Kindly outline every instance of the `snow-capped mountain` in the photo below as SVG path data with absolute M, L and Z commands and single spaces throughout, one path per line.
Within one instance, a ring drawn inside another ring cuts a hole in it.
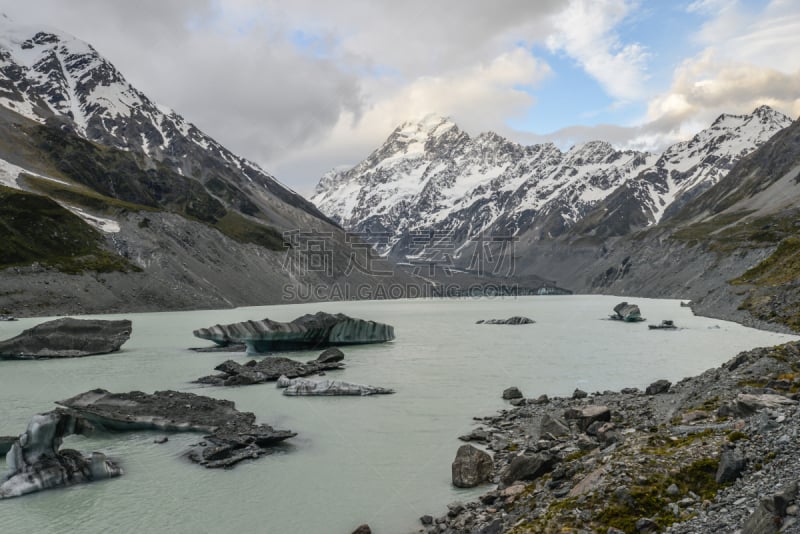
M 449 119 L 433 116 L 400 125 L 374 153 L 350 170 L 330 172 L 321 179 L 311 200 L 325 213 L 350 230 L 389 232 L 392 252 L 400 256 L 409 252 L 409 235 L 415 232 L 449 233 L 458 245 L 482 232 L 498 235 L 524 235 L 537 239 L 555 238 L 574 228 L 594 234 L 611 220 L 615 228 L 600 233 L 616 235 L 657 222 L 676 208 L 720 180 L 736 162 L 792 122 L 789 118 L 765 106 L 747 115 L 724 115 L 689 141 L 677 143 L 660 155 L 615 149 L 607 142 L 595 141 L 577 145 L 564 153 L 551 143 L 523 146 L 488 132 L 471 138 Z M 619 230 L 619 220 L 624 218 L 624 231 Z
M 89 44 L 56 29 L 20 26 L 0 15 L 0 104 L 26 117 L 41 123 L 55 117 L 69 120 L 71 128 L 82 137 L 109 146 L 140 153 L 148 159 L 162 163 L 178 173 L 205 182 L 213 178 L 225 180 L 245 194 L 234 193 L 229 199 L 238 210 L 254 211 L 243 198 L 248 196 L 264 212 L 270 212 L 269 204 L 275 196 L 315 216 L 322 215 L 309 202 L 281 184 L 256 164 L 231 152 L 171 109 L 158 105 L 128 82 L 118 70 Z
M 312 200 L 325 213 L 350 230 L 390 232 L 394 246 L 402 243 L 411 232 L 449 232 L 460 242 L 487 230 L 511 235 L 534 224 L 547 238 L 558 235 L 622 183 L 657 160 L 647 153 L 614 150 L 607 142 L 592 142 L 579 145 L 564 153 L 550 143 L 530 146 L 519 145 L 490 132 L 471 137 L 449 119 L 436 116 L 428 116 L 420 122 L 407 122 L 398 127 L 380 147 L 364 161 L 349 171 L 328 173 L 319 183 Z
M 702 130 L 691 139 L 668 147 L 653 165 L 625 184 L 597 206 L 575 230 L 601 236 L 623 235 L 634 229 L 654 224 L 674 215 L 688 202 L 720 181 L 736 163 L 762 145 L 779 131 L 789 126 L 793 122 L 789 117 L 767 106 L 761 106 L 750 114 L 740 115 L 724 114 L 718 117 L 709 128 Z

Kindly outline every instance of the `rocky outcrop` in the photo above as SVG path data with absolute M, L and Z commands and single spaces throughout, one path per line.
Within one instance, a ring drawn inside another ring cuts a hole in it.
M 535 321 L 529 318 L 521 316 L 513 316 L 507 319 L 498 319 L 480 320 L 475 323 L 478 324 L 493 324 L 512 325 L 535 324 Z
M 58 410 L 49 413 L 37 415 L 32 418 L 25 433 L 21 434 L 14 443 L 6 457 L 9 471 L 4 478 L 0 480 L 0 499 L 20 496 L 38 491 L 120 476 L 123 470 L 98 451 L 87 457 L 77 451 L 69 449 L 60 449 L 64 437 L 73 434 L 83 434 L 91 431 L 92 426 L 83 418 Z
M 50 358 L 68 358 L 110 353 L 117 351 L 130 337 L 132 330 L 132 323 L 128 320 L 84 320 L 69 318 L 63 318 L 46 322 L 24 331 L 16 337 L 0 342 L 0 359 L 17 359 L 24 360 Z
M 334 361 L 330 362 L 313 360 L 306 363 L 299 362 L 288 358 L 271 356 L 260 361 L 250 360 L 243 365 L 231 360 L 223 362 L 214 369 L 221 373 L 200 378 L 195 382 L 220 386 L 232 386 L 258 384 L 277 380 L 282 376 L 292 379 L 317 374 L 324 371 L 341 369 L 345 365 L 340 361 Z
M 291 379 L 281 375 L 277 382 L 277 387 L 283 388 L 283 394 L 287 396 L 365 396 L 377 394 L 392 394 L 395 390 L 385 388 L 333 380 L 326 380 L 318 381 L 299 378 Z
M 451 534 L 516 531 L 545 532 L 577 531 L 610 533 L 655 531 L 671 534 L 693 534 L 709 532 L 740 532 L 744 534 L 795 532 L 800 526 L 800 502 L 795 485 L 800 478 L 800 406 L 792 397 L 800 379 L 794 378 L 782 393 L 766 393 L 800 367 L 800 342 L 758 349 L 741 353 L 723 366 L 673 384 L 668 395 L 648 395 L 636 388 L 592 394 L 590 407 L 585 399 L 553 397 L 545 404 L 526 403 L 518 407 L 504 409 L 492 416 L 474 418 L 480 425 L 480 437 L 494 454 L 495 481 L 501 488 L 490 490 L 472 502 L 453 504 L 440 517 L 423 516 L 421 532 Z M 571 432 L 557 437 L 547 430 L 561 412 L 586 419 L 569 420 Z M 725 410 L 743 400 L 748 407 L 735 415 Z M 542 476 L 542 460 L 552 457 L 549 476 Z M 606 414 L 591 423 L 592 416 Z
M 790 532 L 786 527 L 793 526 L 797 528 L 797 519 L 792 517 L 792 525 L 786 525 L 787 509 L 797 496 L 798 488 L 797 482 L 789 484 L 778 492 L 762 499 L 758 506 L 745 522 L 741 531 L 742 534 L 776 534 L 780 532 Z
M 501 477 L 502 482 L 506 487 L 517 481 L 526 481 L 533 480 L 552 470 L 556 458 L 549 454 L 540 453 L 529 455 L 524 454 L 514 458 L 504 471 Z
M 635 322 L 644 321 L 645 319 L 641 317 L 641 312 L 638 306 L 634 304 L 630 304 L 624 301 L 613 307 L 614 315 L 610 315 L 610 319 L 628 322 Z
M 274 452 L 271 447 L 289 438 L 296 436 L 294 432 L 274 429 L 268 425 L 256 423 L 254 413 L 237 411 L 233 402 L 176 391 L 159 391 L 152 394 L 137 392 L 114 394 L 98 388 L 57 403 L 83 416 L 97 426 L 113 431 L 154 430 L 173 432 L 199 432 L 210 433 L 187 454 L 189 459 L 208 468 L 229 467 L 245 459 L 256 458 Z
M 307 314 L 287 323 L 278 322 L 268 319 L 215 326 L 195 330 L 194 335 L 202 339 L 206 339 L 221 345 L 227 345 L 231 343 L 245 343 L 248 353 L 257 354 L 274 351 L 344 345 L 378 343 L 394 340 L 394 329 L 390 325 L 350 317 L 343 314 L 329 314 L 321 311 L 315 314 Z
M 458 450 L 451 467 L 452 475 L 452 483 L 455 487 L 464 488 L 471 488 L 490 481 L 493 471 L 493 462 L 491 456 L 487 453 L 471 445 L 462 445 Z

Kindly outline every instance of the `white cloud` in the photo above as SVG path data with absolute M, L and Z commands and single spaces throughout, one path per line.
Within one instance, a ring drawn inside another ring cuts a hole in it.
M 630 13 L 633 6 L 627 0 L 572 0 L 564 11 L 554 17 L 557 32 L 551 35 L 546 42 L 552 50 L 562 50 L 577 60 L 582 67 L 601 84 L 612 97 L 625 101 L 638 99 L 643 96 L 646 77 L 646 61 L 648 54 L 645 48 L 639 43 L 623 43 L 615 29 Z
M 692 10 L 706 13 L 709 19 L 697 33 L 696 40 L 703 48 L 699 53 L 683 61 L 675 70 L 670 88 L 649 101 L 647 117 L 653 128 L 657 127 L 666 139 L 685 137 L 696 124 L 707 124 L 721 113 L 740 113 L 749 112 L 759 105 L 767 104 L 793 117 L 800 115 L 800 57 L 792 51 L 800 49 L 800 14 L 795 3 L 783 0 L 773 1 L 756 13 L 737 3 L 705 0 L 691 5 Z
M 365 157 L 383 141 L 397 125 L 406 120 L 420 118 L 432 112 L 453 117 L 461 127 L 471 133 L 487 130 L 487 124 L 497 123 L 522 113 L 534 103 L 534 98 L 522 87 L 532 87 L 551 74 L 549 66 L 531 55 L 522 47 L 495 57 L 492 61 L 439 76 L 421 76 L 411 83 L 390 89 L 385 88 L 369 92 L 386 95 L 365 109 L 359 121 L 351 114 L 343 114 L 331 134 L 323 141 L 302 151 L 289 154 L 274 161 L 278 174 L 284 169 L 292 168 L 307 160 L 325 160 L 338 154 L 335 165 L 346 163 L 353 165 Z M 302 171 L 296 182 L 300 192 L 309 192 L 317 182 L 319 174 L 310 176 Z M 325 171 L 329 170 L 334 164 L 329 164 Z

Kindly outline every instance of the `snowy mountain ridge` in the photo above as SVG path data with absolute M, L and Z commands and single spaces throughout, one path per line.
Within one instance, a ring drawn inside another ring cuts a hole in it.
M 674 144 L 661 154 L 616 149 L 606 142 L 593 141 L 577 145 L 564 152 L 551 143 L 523 146 L 491 132 L 471 137 L 449 119 L 433 115 L 400 125 L 376 151 L 352 169 L 327 173 L 320 181 L 311 199 L 323 212 L 350 230 L 389 232 L 394 252 L 400 255 L 408 251 L 408 233 L 421 231 L 450 232 L 460 244 L 480 232 L 513 235 L 532 232 L 539 240 L 557 237 L 577 226 L 589 215 L 602 222 L 609 210 L 618 215 L 624 205 L 627 228 L 655 224 L 679 206 L 717 182 L 739 160 L 792 122 L 788 117 L 764 105 L 747 115 L 721 115 L 712 125 L 685 142 Z
M 0 104 L 32 120 L 43 123 L 52 118 L 68 119 L 73 130 L 80 136 L 104 145 L 140 153 L 155 162 L 163 163 L 180 174 L 202 181 L 221 175 L 249 195 L 268 200 L 273 194 L 315 216 L 322 215 L 308 201 L 281 183 L 255 163 L 233 153 L 168 107 L 157 104 L 128 82 L 118 70 L 89 44 L 60 30 L 42 27 L 20 26 L 4 16 L 0 16 Z

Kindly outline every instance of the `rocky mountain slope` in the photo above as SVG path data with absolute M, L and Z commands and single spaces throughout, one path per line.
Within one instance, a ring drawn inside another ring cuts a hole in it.
M 792 122 L 789 118 L 765 106 L 747 115 L 721 115 L 712 125 L 688 141 L 673 145 L 660 155 L 616 150 L 607 143 L 597 141 L 577 145 L 564 153 L 552 144 L 521 146 L 490 132 L 472 138 L 447 119 L 431 116 L 418 123 L 409 122 L 399 126 L 377 150 L 351 170 L 330 172 L 320 180 L 312 200 L 320 209 L 347 228 L 390 233 L 389 246 L 398 258 L 415 250 L 410 234 L 417 232 L 450 233 L 458 250 L 480 232 L 498 235 L 529 235 L 534 240 L 557 238 L 570 231 L 599 236 L 624 235 L 637 228 L 649 226 L 671 216 L 679 207 L 721 179 L 735 163 Z
M 0 19 L 0 224 L 5 238 L 0 251 L 0 309 L 20 315 L 31 314 L 194 308 L 282 302 L 285 286 L 330 285 L 339 282 L 374 284 L 373 276 L 362 272 L 344 273 L 353 252 L 342 231 L 306 200 L 251 162 L 237 156 L 170 109 L 158 105 L 126 81 L 123 75 L 90 45 L 55 29 L 21 27 L 5 18 Z M 316 242 L 316 258 L 309 258 L 309 240 Z

